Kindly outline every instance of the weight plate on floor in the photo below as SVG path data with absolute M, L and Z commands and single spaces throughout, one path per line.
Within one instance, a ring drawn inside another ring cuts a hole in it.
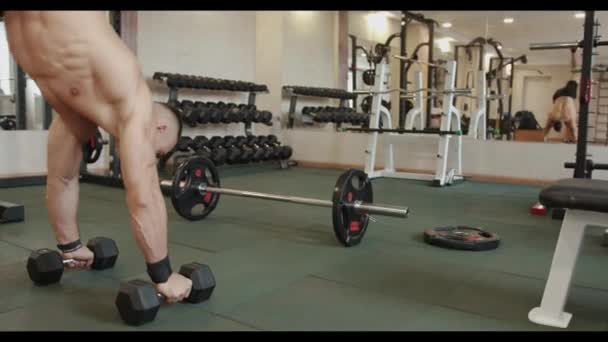
M 332 213 L 333 219 L 333 226 L 336 238 L 346 247 L 354 246 L 360 243 L 367 229 L 369 221 L 369 216 L 365 213 L 356 211 L 352 204 L 358 201 L 369 203 L 373 202 L 372 184 L 365 172 L 359 170 L 351 169 L 342 174 L 338 179 L 335 186 L 332 199 L 333 203 Z
M 441 247 L 452 249 L 476 251 L 480 251 L 491 250 L 497 248 L 500 240 L 498 235 L 479 228 L 464 226 L 460 226 L 454 227 L 451 226 L 447 227 L 440 227 L 426 230 L 424 233 L 424 238 L 427 243 Z
M 187 159 L 178 166 L 175 172 L 171 196 L 173 206 L 180 216 L 192 221 L 201 220 L 211 213 L 216 207 L 219 200 L 219 194 L 207 192 L 202 194 L 198 189 L 200 184 L 216 187 L 220 187 L 220 183 L 218 171 L 212 161 L 206 158 L 200 157 L 193 157 Z

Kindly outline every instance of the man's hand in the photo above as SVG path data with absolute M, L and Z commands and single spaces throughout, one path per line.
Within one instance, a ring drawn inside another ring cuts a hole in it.
M 67 253 L 62 253 L 62 257 L 65 259 L 72 259 L 76 262 L 66 264 L 68 268 L 90 268 L 94 260 L 94 254 L 87 246 L 83 246 L 75 251 Z
M 182 301 L 190 295 L 192 285 L 192 281 L 178 273 L 173 273 L 165 283 L 156 284 L 157 291 L 163 295 L 168 303 L 174 303 Z

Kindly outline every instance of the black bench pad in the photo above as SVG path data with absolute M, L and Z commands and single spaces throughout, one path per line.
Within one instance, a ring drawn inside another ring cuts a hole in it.
M 545 188 L 540 192 L 539 199 L 542 204 L 549 208 L 557 208 L 574 209 L 601 212 L 608 212 L 608 181 L 592 179 L 570 178 L 568 179 L 562 179 Z

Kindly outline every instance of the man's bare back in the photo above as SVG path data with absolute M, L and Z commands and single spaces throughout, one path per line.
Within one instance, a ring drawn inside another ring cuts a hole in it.
M 169 264 L 167 241 L 167 221 L 165 203 L 160 188 L 156 165 L 159 157 L 171 152 L 181 131 L 180 121 L 173 109 L 153 102 L 151 94 L 142 73 L 136 57 L 113 30 L 104 12 L 70 11 L 8 11 L 4 14 L 9 47 L 17 63 L 37 84 L 45 98 L 58 114 L 49 130 L 47 192 L 47 203 L 50 221 L 65 258 L 73 258 L 82 262 L 75 267 L 91 266 L 93 255 L 86 247 L 81 245 L 77 220 L 79 167 L 82 157 L 81 146 L 99 126 L 116 138 L 120 152 L 122 178 L 124 182 L 132 230 L 145 259 L 150 277 L 171 303 L 189 296 L 191 281 L 172 271 Z

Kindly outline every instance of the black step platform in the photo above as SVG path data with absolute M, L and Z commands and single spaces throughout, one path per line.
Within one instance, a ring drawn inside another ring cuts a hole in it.
M 2 223 L 15 222 L 19 222 L 24 220 L 24 207 L 23 205 L 6 202 L 0 201 L 0 224 Z

